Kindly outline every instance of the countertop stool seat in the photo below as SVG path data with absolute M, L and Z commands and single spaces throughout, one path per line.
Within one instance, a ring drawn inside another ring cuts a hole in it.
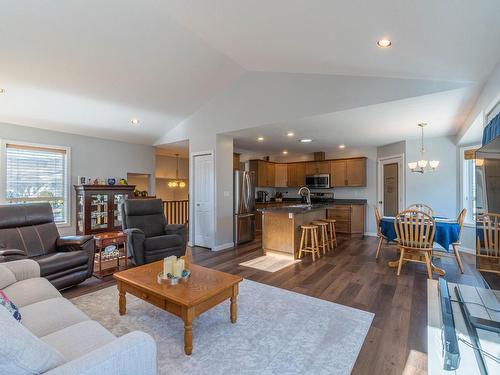
M 330 245 L 328 233 L 328 228 L 329 224 L 326 222 L 319 220 L 317 221 L 313 221 L 311 224 L 318 226 L 318 230 L 320 235 L 318 238 L 319 241 L 318 248 L 322 250 L 324 256 L 328 250 L 329 252 L 330 250 Z
M 301 229 L 302 231 L 299 251 L 298 258 L 302 258 L 303 253 L 311 253 L 313 261 L 315 261 L 315 257 L 320 257 L 320 254 L 318 244 L 318 226 L 314 225 L 301 225 Z
M 334 219 L 322 219 L 323 222 L 328 223 L 328 239 L 330 246 L 331 249 L 337 248 L 337 244 L 335 226 L 336 220 Z

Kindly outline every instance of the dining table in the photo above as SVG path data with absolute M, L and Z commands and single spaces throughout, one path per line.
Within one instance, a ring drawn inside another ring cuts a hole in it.
M 446 252 L 450 252 L 449 248 L 452 243 L 459 241 L 460 230 L 460 226 L 457 221 L 458 220 L 439 216 L 434 216 L 435 224 L 434 242 L 440 245 Z M 385 236 L 388 241 L 395 241 L 397 238 L 396 230 L 394 225 L 395 217 L 385 216 L 381 218 L 380 225 L 381 233 Z M 445 270 L 431 263 L 432 268 L 434 272 L 442 276 L 446 274 Z M 394 268 L 398 268 L 399 258 L 388 262 L 389 267 Z

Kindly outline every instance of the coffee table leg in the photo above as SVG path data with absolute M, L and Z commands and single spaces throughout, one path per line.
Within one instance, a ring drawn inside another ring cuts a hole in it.
M 123 288 L 121 282 L 118 283 L 119 297 L 119 314 L 121 315 L 125 315 L 126 313 L 126 293 Z
M 238 288 L 238 284 L 237 284 L 232 287 L 232 294 L 230 300 L 231 301 L 230 308 L 230 315 L 231 321 L 232 323 L 236 323 L 237 319 L 237 302 Z
M 192 323 L 194 316 L 194 310 L 192 309 L 187 309 L 183 311 L 184 329 L 184 345 L 185 353 L 186 355 L 190 355 L 192 354 L 193 344 L 192 327 Z

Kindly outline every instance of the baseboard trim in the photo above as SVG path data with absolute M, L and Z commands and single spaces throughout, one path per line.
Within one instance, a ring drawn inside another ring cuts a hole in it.
M 377 233 L 371 232 L 365 232 L 364 235 L 367 236 L 376 237 L 378 236 Z
M 234 242 L 229 242 L 231 243 L 226 243 L 221 245 L 215 246 L 210 249 L 213 251 L 219 251 L 224 250 L 229 248 L 234 247 Z
M 476 254 L 476 249 L 472 249 L 461 246 L 459 248 L 460 253 L 461 252 L 462 252 L 474 255 Z

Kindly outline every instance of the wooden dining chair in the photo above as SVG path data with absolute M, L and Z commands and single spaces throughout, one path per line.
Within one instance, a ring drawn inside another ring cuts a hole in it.
M 398 241 L 397 245 L 400 251 L 400 256 L 398 266 L 397 275 L 399 276 L 404 261 L 416 262 L 425 264 L 427 269 L 428 277 L 432 280 L 432 268 L 431 261 L 435 230 L 435 221 L 433 217 L 425 212 L 414 210 L 406 210 L 401 212 L 396 216 L 394 224 Z
M 483 213 L 477 220 L 479 225 L 476 246 L 476 266 L 479 271 L 483 271 L 500 273 L 500 214 L 490 213 Z M 479 234 L 484 238 L 480 239 Z
M 460 212 L 458 216 L 457 221 L 459 225 L 459 229 L 458 240 L 455 242 L 451 243 L 454 253 L 455 257 L 461 273 L 464 273 L 464 270 L 462 261 L 459 252 L 459 247 L 461 244 L 461 240 L 460 242 L 463 224 L 466 216 L 467 210 L 466 208 L 463 208 Z
M 379 209 L 377 205 L 374 205 L 374 211 L 377 229 L 377 234 L 378 240 L 376 254 L 376 259 L 378 259 L 380 250 L 384 239 L 387 240 L 386 236 L 382 233 L 381 228 L 381 215 Z
M 406 210 L 414 210 L 426 213 L 427 214 L 432 217 L 434 216 L 434 212 L 432 208 L 429 206 L 425 204 L 421 203 L 415 203 L 417 204 L 413 204 L 407 207 Z

